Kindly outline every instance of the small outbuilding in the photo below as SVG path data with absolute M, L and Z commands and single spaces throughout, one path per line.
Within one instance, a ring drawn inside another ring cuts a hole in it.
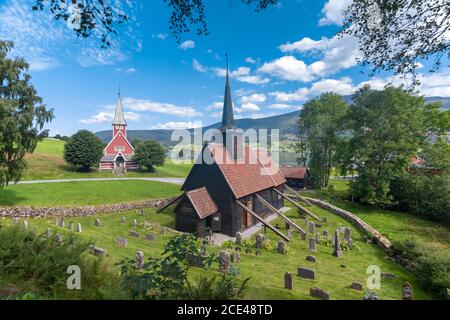
M 308 178 L 309 180 L 309 173 L 307 167 L 303 166 L 302 167 L 298 166 L 281 166 L 280 169 L 282 173 L 286 179 L 287 183 L 288 186 L 295 189 L 303 189 L 307 187 L 309 183 Z

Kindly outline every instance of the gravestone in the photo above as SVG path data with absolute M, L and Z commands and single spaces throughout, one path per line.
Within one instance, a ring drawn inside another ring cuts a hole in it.
M 122 217 L 120 220 L 121 225 L 122 224 L 125 224 L 126 222 L 126 217 Z
M 140 233 L 133 231 L 129 231 L 129 236 L 136 238 L 139 238 L 140 237 Z
M 312 255 L 308 255 L 306 258 L 307 261 L 312 262 L 316 262 L 316 257 Z
M 326 217 L 322 217 L 321 221 L 324 223 L 327 223 L 327 218 Z
M 322 234 L 324 237 L 328 237 L 328 231 L 327 230 L 323 230 L 322 233 Z
M 95 226 L 100 227 L 102 226 L 100 219 L 96 219 L 95 222 Z
M 306 268 L 300 267 L 299 267 L 297 271 L 298 271 L 297 275 L 302 278 L 313 280 L 315 279 L 315 274 L 314 270 Z
M 413 291 L 413 289 L 411 285 L 407 282 L 403 284 L 402 289 L 402 299 L 405 300 L 414 300 Z
M 395 279 L 396 277 L 396 275 L 392 273 L 384 273 L 384 272 L 380 274 L 386 279 Z
M 280 254 L 284 254 L 282 255 L 286 254 L 286 245 L 284 241 L 283 240 L 279 240 L 278 242 L 277 251 Z
M 78 223 L 77 226 L 77 231 L 78 233 L 82 233 L 82 228 L 81 223 Z
M 285 222 L 285 227 L 288 231 L 291 227 L 290 224 L 287 222 Z
M 256 239 L 256 243 L 255 245 L 257 249 L 262 249 L 264 246 L 265 238 L 263 234 L 257 234 Z
M 54 222 L 56 226 L 59 226 L 59 222 L 58 218 L 55 218 Z
M 28 221 L 24 220 L 23 223 L 24 228 L 27 229 L 28 229 Z
M 70 232 L 74 232 L 74 223 L 71 221 L 69 224 L 69 228 Z
M 348 241 L 348 245 L 351 250 L 353 247 L 353 240 L 350 238 Z
M 63 228 L 65 227 L 65 223 L 64 218 L 61 218 L 60 223 L 60 227 Z
M 64 243 L 64 239 L 62 235 L 60 234 L 56 234 L 55 237 L 55 241 L 58 245 L 62 245 Z
M 117 245 L 121 247 L 127 247 L 128 243 L 128 240 L 125 238 L 121 237 L 117 237 L 116 240 Z
M 231 262 L 239 263 L 240 261 L 240 253 L 236 252 L 232 252 L 230 255 Z
M 250 248 L 246 248 L 245 251 L 246 254 L 251 254 L 251 249 Z
M 145 217 L 145 210 L 143 209 L 141 209 L 141 216 L 144 217 Z
M 292 290 L 293 288 L 293 278 L 291 273 L 290 272 L 286 272 L 284 276 L 284 287 L 285 289 Z
M 288 229 L 287 234 L 288 238 L 291 239 L 293 235 L 292 233 L 292 229 Z
M 314 287 L 310 289 L 310 296 L 315 297 L 317 297 L 325 300 L 329 300 L 330 296 L 328 292 L 322 289 Z
M 353 283 L 352 281 L 351 287 L 353 290 L 362 291 L 363 289 L 363 287 L 361 283 L 356 281 L 354 281 Z
M 310 233 L 315 233 L 315 223 L 311 221 L 308 223 L 309 234 Z
M 335 231 L 334 242 L 334 248 L 333 255 L 336 257 L 338 257 L 342 256 L 342 250 L 340 245 L 339 234 L 339 230 L 337 230 Z
M 156 235 L 154 234 L 146 234 L 145 236 L 145 240 L 151 241 L 155 241 L 156 239 Z
M 317 251 L 316 244 L 316 240 L 314 238 L 310 238 L 309 241 L 309 251 L 315 252 Z
M 316 242 L 319 243 L 321 239 L 321 235 L 322 234 L 318 233 L 316 235 Z
M 344 230 L 344 238 L 347 242 L 348 241 L 351 239 L 351 229 L 347 227 Z
M 136 264 L 136 269 L 141 270 L 144 266 L 144 255 L 143 251 L 137 251 L 135 256 Z
M 134 218 L 133 223 L 133 227 L 136 228 L 137 228 L 138 223 L 136 218 L 135 220 Z
M 307 236 L 306 232 L 300 232 L 301 241 L 302 240 L 306 240 L 306 234 Z
M 235 244 L 240 245 L 242 244 L 242 234 L 239 232 L 237 232 L 235 236 L 236 236 Z
M 230 262 L 231 258 L 230 257 L 230 253 L 226 251 L 220 251 L 218 257 L 219 268 L 219 272 L 226 273 L 224 274 L 229 274 L 230 270 Z
M 46 233 L 46 238 L 49 239 L 51 238 L 52 234 L 52 230 L 49 228 L 47 228 Z
M 322 228 L 322 225 L 320 224 L 315 224 L 315 227 L 318 228 Z
M 106 250 L 102 248 L 96 247 L 94 245 L 90 245 L 89 248 L 89 252 L 91 255 L 98 256 L 106 256 L 107 251 Z

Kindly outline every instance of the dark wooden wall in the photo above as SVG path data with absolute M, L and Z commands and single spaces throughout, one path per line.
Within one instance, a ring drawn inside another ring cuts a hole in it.
M 176 218 L 176 230 L 193 233 L 197 232 L 199 218 L 192 205 L 188 200 L 184 197 L 178 204 L 175 208 Z

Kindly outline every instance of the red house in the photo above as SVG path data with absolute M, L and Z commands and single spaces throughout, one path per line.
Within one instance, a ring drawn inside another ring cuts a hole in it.
M 111 170 L 115 173 L 123 173 L 130 169 L 138 169 L 137 163 L 133 162 L 134 149 L 130 142 L 127 139 L 127 124 L 124 115 L 120 94 L 119 92 L 114 119 L 112 124 L 113 130 L 112 140 L 107 145 L 104 149 L 104 154 L 100 161 L 100 170 Z

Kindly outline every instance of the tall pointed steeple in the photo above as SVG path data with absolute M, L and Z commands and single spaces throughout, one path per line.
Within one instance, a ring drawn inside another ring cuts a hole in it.
M 120 89 L 119 88 L 118 97 L 115 113 L 114 120 L 112 124 L 115 125 L 127 125 L 125 119 L 124 115 L 123 110 L 120 93 Z
M 226 131 L 226 129 L 232 129 L 236 128 L 234 124 L 233 107 L 232 102 L 230 85 L 229 80 L 228 59 L 228 55 L 226 55 L 226 82 L 224 98 L 224 102 L 222 119 L 222 123 L 220 129 L 222 131 Z

